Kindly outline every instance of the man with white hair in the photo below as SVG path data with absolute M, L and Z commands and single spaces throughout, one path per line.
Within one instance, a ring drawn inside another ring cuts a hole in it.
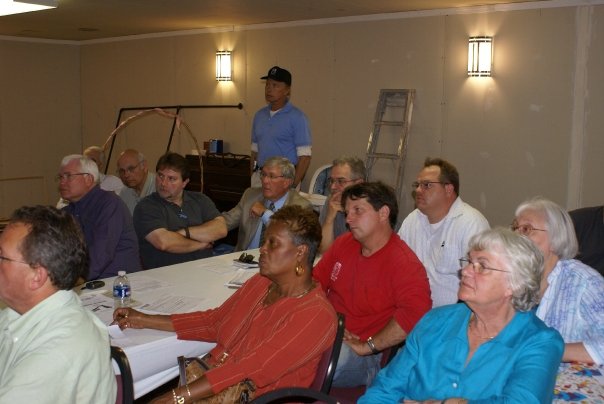
M 124 183 L 117 177 L 113 175 L 108 175 L 104 174 L 106 159 L 104 150 L 98 146 L 90 146 L 83 151 L 83 155 L 95 162 L 98 168 L 99 174 L 99 184 L 101 189 L 108 191 L 112 191 L 119 195 L 121 191 L 124 187 Z
M 138 251 L 138 243 L 132 221 L 132 217 L 125 204 L 115 193 L 102 190 L 98 185 L 99 175 L 97 165 L 87 157 L 80 155 L 70 155 L 63 158 L 59 173 L 56 177 L 59 184 L 59 191 L 62 198 L 68 202 L 64 210 L 73 215 L 83 231 L 90 256 L 90 269 L 87 280 L 116 276 L 119 270 L 134 272 L 141 269 Z
M 120 192 L 119 195 L 126 204 L 131 214 L 133 214 L 135 206 L 140 200 L 156 191 L 155 180 L 155 174 L 149 172 L 147 162 L 145 156 L 136 150 L 132 149 L 127 149 L 121 153 L 117 161 L 118 174 L 125 186 Z

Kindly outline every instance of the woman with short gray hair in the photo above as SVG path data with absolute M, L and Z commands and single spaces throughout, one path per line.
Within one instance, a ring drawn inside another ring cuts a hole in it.
M 541 197 L 537 197 L 524 202 L 516 209 L 515 219 L 512 225 L 512 229 L 530 239 L 544 255 L 545 262 L 540 288 L 540 302 L 536 313 L 546 324 L 558 330 L 566 343 L 562 362 L 579 362 L 604 364 L 604 279 L 597 271 L 573 258 L 577 255 L 578 245 L 573 223 L 567 212 L 554 202 Z
M 540 277 L 543 265 L 543 255 L 529 240 L 507 229 L 497 228 L 479 233 L 470 239 L 468 256 L 460 258 L 460 285 L 458 296 L 462 303 L 435 308 L 426 314 L 407 337 L 404 351 L 395 357 L 389 365 L 381 371 L 359 404 L 382 402 L 411 402 L 460 404 L 470 402 L 503 402 L 543 403 L 552 401 L 556 375 L 564 346 L 562 339 L 557 331 L 546 326 L 532 311 L 539 299 Z

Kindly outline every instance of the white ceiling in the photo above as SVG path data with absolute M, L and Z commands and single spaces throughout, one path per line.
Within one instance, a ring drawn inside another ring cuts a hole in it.
M 58 40 L 78 41 L 198 29 L 219 28 L 257 24 L 390 13 L 527 2 L 525 0 L 59 0 L 59 7 L 54 9 L 0 17 L 0 35 Z

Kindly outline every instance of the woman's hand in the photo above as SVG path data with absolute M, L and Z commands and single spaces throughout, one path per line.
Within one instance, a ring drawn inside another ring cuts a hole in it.
M 114 320 L 112 324 L 116 324 L 121 328 L 119 329 L 132 328 L 140 329 L 146 327 L 145 322 L 146 317 L 150 317 L 148 315 L 140 312 L 131 308 L 119 308 L 114 311 L 113 316 Z

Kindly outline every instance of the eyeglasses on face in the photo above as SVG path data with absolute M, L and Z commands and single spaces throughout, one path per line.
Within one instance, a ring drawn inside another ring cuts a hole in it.
M 254 260 L 254 256 L 250 254 L 244 253 L 242 253 L 239 258 L 238 261 L 245 263 L 252 263 Z
M 29 263 L 22 261 L 14 259 L 4 256 L 0 255 L 0 263 L 3 261 L 18 263 L 23 264 L 30 266 L 31 266 Z
M 460 269 L 462 269 L 470 265 L 475 273 L 482 274 L 486 271 L 484 270 L 489 270 L 508 273 L 511 271 L 493 268 L 484 266 L 482 263 L 476 261 L 472 261 L 472 260 L 466 257 L 465 258 L 461 258 L 459 259 Z
M 90 175 L 92 174 L 86 173 L 65 173 L 63 174 L 58 174 L 55 176 L 55 180 L 59 182 L 61 181 L 65 181 L 69 182 L 73 180 L 76 176 Z
M 433 185 L 436 184 L 440 184 L 445 185 L 449 184 L 449 183 L 437 181 L 416 181 L 411 184 L 413 189 L 417 189 L 419 186 L 423 190 L 428 190 L 432 189 Z
M 528 224 L 519 225 L 518 223 L 514 222 L 510 227 L 512 231 L 517 232 L 522 235 L 527 236 L 529 236 L 534 231 L 541 231 L 545 232 L 548 230 L 535 228 L 532 225 Z
M 260 176 L 262 179 L 267 178 L 270 180 L 275 180 L 279 178 L 284 178 L 284 175 L 275 175 L 271 173 L 260 172 Z
M 328 178 L 327 181 L 330 186 L 336 184 L 339 186 L 343 186 L 347 184 L 348 183 L 355 181 L 354 179 L 348 179 L 344 178 L 340 177 L 342 178 Z
M 117 171 L 120 176 L 122 176 L 126 174 L 126 173 L 130 173 L 131 174 L 135 172 L 137 168 L 142 164 L 140 163 L 137 164 L 133 166 L 129 166 L 124 169 L 123 168 L 119 168 Z

